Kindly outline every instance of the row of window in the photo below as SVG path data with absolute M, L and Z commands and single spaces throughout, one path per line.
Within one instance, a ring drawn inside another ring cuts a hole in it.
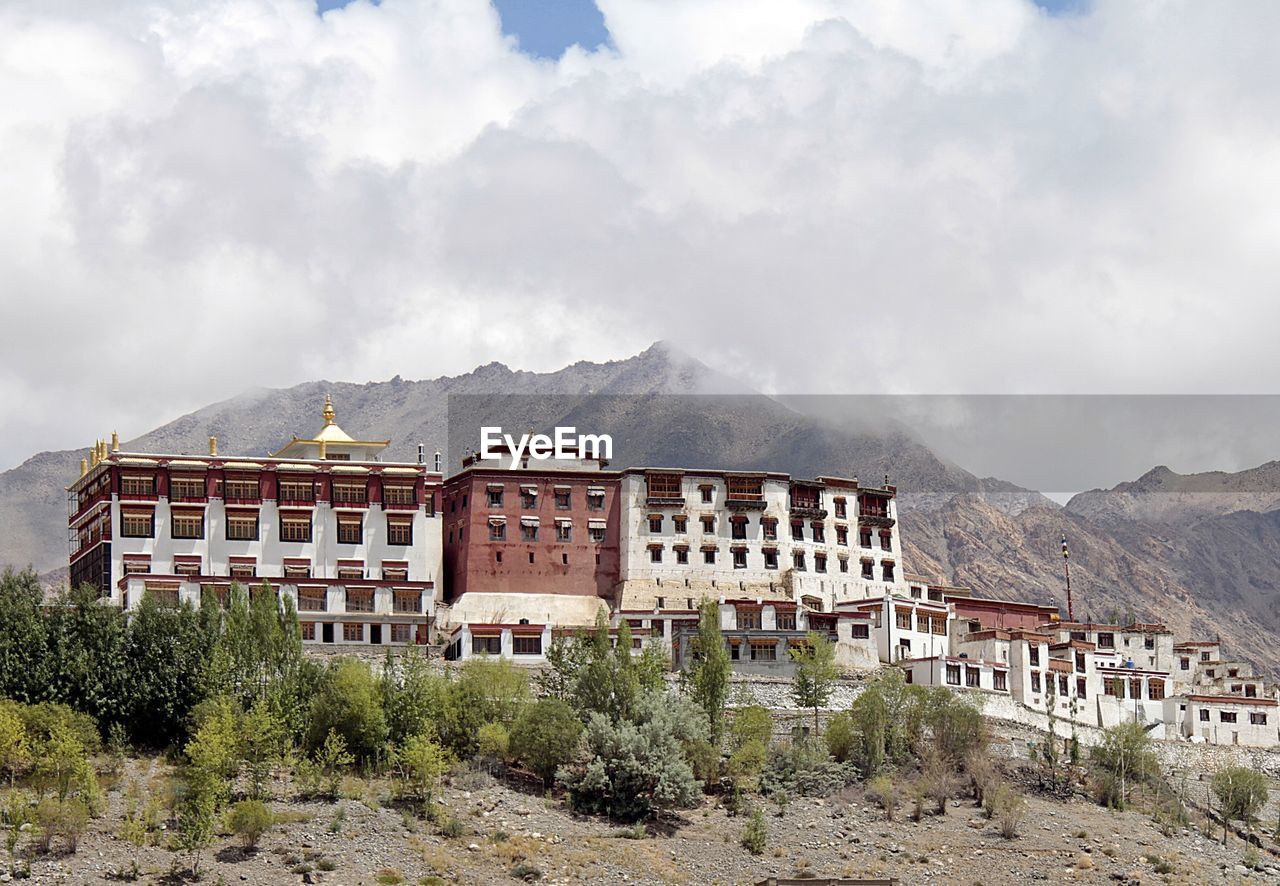
M 229 477 L 214 485 L 215 495 L 234 500 L 260 500 L 262 492 L 261 481 L 257 478 L 243 478 Z M 317 500 L 318 483 L 313 480 L 283 479 L 278 482 L 277 495 L 279 500 L 313 502 Z M 369 502 L 369 486 L 366 482 L 335 479 L 332 484 L 331 500 L 336 503 L 360 504 Z M 206 498 L 208 492 L 206 479 L 197 477 L 171 477 L 168 490 L 170 500 Z M 382 488 L 382 503 L 388 505 L 417 505 L 416 484 L 384 482 Z M 126 475 L 121 477 L 121 494 L 132 496 L 154 496 L 158 493 L 155 475 Z
M 1265 726 L 1268 722 L 1267 714 L 1264 712 L 1250 712 L 1250 724 L 1256 726 Z M 1234 724 L 1238 722 L 1238 713 L 1235 711 L 1226 711 L 1224 710 L 1219 712 L 1219 722 Z M 1199 718 L 1200 722 L 1210 722 L 1210 711 L 1202 707 L 1199 711 Z
M 749 517 L 738 515 L 731 518 L 731 538 L 737 540 L 748 540 Z M 761 517 L 760 522 L 762 540 L 775 542 L 778 537 L 777 518 Z M 664 530 L 664 515 L 652 514 L 648 516 L 648 529 L 651 534 L 661 534 Z M 823 523 L 814 521 L 810 524 L 811 540 L 816 543 L 826 543 L 825 527 Z M 672 515 L 673 532 L 678 535 L 688 533 L 688 517 L 684 515 Z M 715 515 L 702 515 L 699 519 L 703 534 L 715 534 Z M 803 521 L 791 521 L 790 525 L 792 541 L 805 541 Z M 880 549 L 888 551 L 892 549 L 892 531 L 884 530 L 879 533 Z M 860 547 L 871 548 L 873 543 L 873 532 L 865 528 L 859 530 Z M 848 545 L 848 526 L 836 525 L 836 544 Z
M 343 623 L 342 628 L 342 638 L 344 642 L 365 643 L 365 625 L 361 623 Z M 390 629 L 390 643 L 410 643 L 413 637 L 413 626 L 408 624 L 391 624 Z M 302 641 L 317 641 L 317 622 L 299 622 Z M 369 643 L 381 643 L 382 625 L 370 625 Z M 333 642 L 333 626 L 329 624 L 321 624 L 320 633 L 324 642 Z
M 536 635 L 514 635 L 512 641 L 513 655 L 542 655 L 542 636 Z M 472 653 L 478 655 L 501 655 L 501 636 L 472 636 Z
M 205 539 L 205 519 L 202 513 L 173 512 L 170 519 L 170 538 L 181 540 Z M 310 543 L 313 536 L 313 522 L 310 514 L 301 515 L 281 514 L 279 520 L 280 541 Z M 225 521 L 225 539 L 229 541 L 257 541 L 260 537 L 260 521 L 257 515 L 243 515 L 227 514 Z M 125 513 L 121 517 L 121 536 L 128 538 L 155 538 L 155 519 L 152 513 Z M 337 540 L 339 544 L 364 544 L 364 515 L 339 515 L 337 522 Z M 404 546 L 412 544 L 412 518 L 388 514 L 386 518 L 386 544 Z
M 570 521 L 562 520 L 556 522 L 554 529 L 556 543 L 568 543 L 573 541 L 573 526 Z M 524 542 L 536 542 L 539 538 L 541 526 L 535 523 L 521 523 L 520 540 Z M 489 525 L 489 541 L 505 541 L 507 537 L 506 522 L 491 521 Z M 601 543 L 605 541 L 606 530 L 605 526 L 588 526 L 588 540 L 593 543 Z M 459 543 L 463 538 L 463 530 L 460 526 L 458 533 Z M 452 540 L 452 529 L 449 538 Z
M 748 569 L 748 551 L 741 549 L 731 550 L 733 569 Z M 779 569 L 779 559 L 777 550 L 763 550 L 763 567 L 770 570 Z M 793 569 L 800 572 L 807 571 L 807 553 L 798 551 L 792 553 Z M 828 555 L 818 552 L 814 557 L 814 571 L 823 574 L 828 573 Z M 649 551 L 651 563 L 659 564 L 664 562 L 664 546 L 651 544 Z M 861 565 L 861 578 L 874 581 L 874 560 L 862 560 Z M 674 552 L 677 565 L 687 565 L 689 561 L 689 550 L 685 547 L 675 547 Z M 718 549 L 707 548 L 701 551 L 704 564 L 712 565 L 717 563 Z M 894 581 L 895 565 L 891 562 L 882 562 L 883 581 L 890 582 Z M 849 562 L 847 557 L 838 557 L 839 572 L 849 573 Z

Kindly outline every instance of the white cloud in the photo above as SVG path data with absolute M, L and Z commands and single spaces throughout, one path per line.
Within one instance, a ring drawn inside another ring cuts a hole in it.
M 0 323 L 9 332 L 0 365 L 0 398 L 6 405 L 0 467 L 40 448 L 77 446 L 117 425 L 126 436 L 250 385 L 285 385 L 311 378 L 429 377 L 496 359 L 531 370 L 623 355 L 661 337 L 760 383 L 784 391 L 1268 391 L 1280 365 L 1273 341 L 1280 274 L 1280 58 L 1271 49 L 1280 7 L 1107 0 L 1082 17 L 1050 18 L 1023 0 L 979 4 L 744 0 L 603 0 L 614 49 L 572 50 L 558 63 L 529 59 L 501 34 L 496 12 L 479 0 L 358 2 L 319 18 L 310 0 L 7 0 L 0 11 Z

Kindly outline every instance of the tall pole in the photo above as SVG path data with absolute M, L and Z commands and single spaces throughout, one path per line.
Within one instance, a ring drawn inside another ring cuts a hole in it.
M 1073 604 L 1070 579 L 1069 560 L 1069 553 L 1067 543 L 1067 539 L 1064 532 L 1061 539 L 1062 545 L 1062 554 L 1064 562 L 1064 569 L 1066 586 L 1068 613 L 1068 621 L 1074 622 Z

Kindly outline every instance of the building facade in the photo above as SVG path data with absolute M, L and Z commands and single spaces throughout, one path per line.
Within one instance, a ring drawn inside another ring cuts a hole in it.
M 212 437 L 207 455 L 122 453 L 114 434 L 110 448 L 100 442 L 82 465 L 82 476 L 68 489 L 72 584 L 90 584 L 119 607 L 134 609 L 148 593 L 166 602 L 199 605 L 206 592 L 224 602 L 233 582 L 256 587 L 265 583 L 296 602 L 304 643 L 428 643 L 439 567 L 440 521 L 435 509 L 442 478 L 422 464 L 382 462 L 379 457 L 388 442 L 351 439 L 336 423 L 332 405 L 326 397 L 323 428 L 313 438 L 295 438 L 280 451 L 265 458 L 220 455 Z

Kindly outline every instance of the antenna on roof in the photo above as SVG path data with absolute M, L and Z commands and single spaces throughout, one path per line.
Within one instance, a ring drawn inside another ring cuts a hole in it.
M 1068 621 L 1074 621 L 1072 596 L 1070 580 L 1069 561 L 1069 554 L 1066 535 L 1063 533 L 1061 538 L 1066 586 L 1068 613 Z

